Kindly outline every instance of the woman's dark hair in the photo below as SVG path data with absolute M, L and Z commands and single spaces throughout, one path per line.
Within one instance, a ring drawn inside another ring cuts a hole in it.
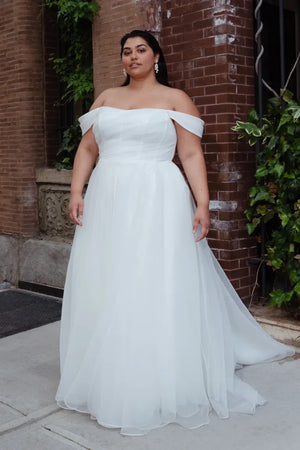
M 122 58 L 124 46 L 127 39 L 136 37 L 140 37 L 146 41 L 153 51 L 154 55 L 159 54 L 158 66 L 159 70 L 155 75 L 158 82 L 166 86 L 169 86 L 167 69 L 164 56 L 161 48 L 158 42 L 154 36 L 150 33 L 146 31 L 138 30 L 133 30 L 123 36 L 120 42 L 121 46 L 121 51 L 120 53 Z M 122 86 L 127 86 L 130 82 L 130 77 L 128 73 L 126 79 Z

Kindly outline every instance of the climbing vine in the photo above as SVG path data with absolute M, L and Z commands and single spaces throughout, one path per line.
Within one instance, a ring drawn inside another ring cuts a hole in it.
M 247 228 L 249 234 L 256 234 L 259 239 L 261 224 L 265 223 L 266 239 L 266 254 L 262 256 L 276 275 L 275 281 L 283 286 L 277 289 L 275 283 L 273 291 L 270 293 L 271 305 L 284 306 L 293 304 L 298 314 L 300 306 L 300 103 L 295 100 L 290 92 L 284 90 L 279 97 L 271 98 L 268 103 L 267 111 L 263 118 L 263 124 L 259 127 L 259 119 L 256 110 L 250 110 L 248 122 L 238 122 L 233 129 L 238 132 L 240 138 L 247 138 L 251 147 L 259 140 L 263 141 L 258 157 L 258 165 L 255 175 L 256 180 L 249 193 L 249 206 L 245 213 L 248 220 Z
M 99 12 L 99 5 L 96 1 L 84 0 L 45 0 L 45 6 L 55 11 L 59 30 L 61 46 L 63 50 L 59 55 L 51 55 L 50 59 L 53 63 L 54 69 L 64 87 L 60 100 L 61 104 L 66 103 L 82 101 L 87 103 L 91 102 L 93 97 L 92 44 L 92 29 L 91 24 L 95 15 Z

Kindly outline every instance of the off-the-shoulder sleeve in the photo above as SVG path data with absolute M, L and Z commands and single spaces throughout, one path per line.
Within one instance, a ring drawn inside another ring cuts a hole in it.
M 78 120 L 81 128 L 82 134 L 83 135 L 91 128 L 95 121 L 99 111 L 99 109 L 97 108 L 86 113 L 80 117 L 79 118 Z
M 169 110 L 168 113 L 170 118 L 174 120 L 180 125 L 192 133 L 200 137 L 203 135 L 204 121 L 201 119 L 192 115 L 176 111 Z

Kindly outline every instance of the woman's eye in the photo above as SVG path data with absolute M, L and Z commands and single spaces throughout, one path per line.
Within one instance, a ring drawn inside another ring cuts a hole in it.
M 130 52 L 123 52 L 124 57 L 125 56 L 129 56 L 130 54 Z
M 140 49 L 138 50 L 140 53 L 144 53 L 145 51 L 145 49 Z

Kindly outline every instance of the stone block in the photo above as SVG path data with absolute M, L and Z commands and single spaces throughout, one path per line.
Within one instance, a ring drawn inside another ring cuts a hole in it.
M 11 236 L 5 235 L 0 235 L 0 282 L 7 281 L 13 284 L 17 284 L 18 278 L 18 252 L 19 240 Z
M 27 239 L 20 250 L 20 271 L 19 280 L 37 284 L 45 285 L 63 289 L 70 252 L 71 244 L 64 242 L 59 242 L 47 240 L 31 239 Z

